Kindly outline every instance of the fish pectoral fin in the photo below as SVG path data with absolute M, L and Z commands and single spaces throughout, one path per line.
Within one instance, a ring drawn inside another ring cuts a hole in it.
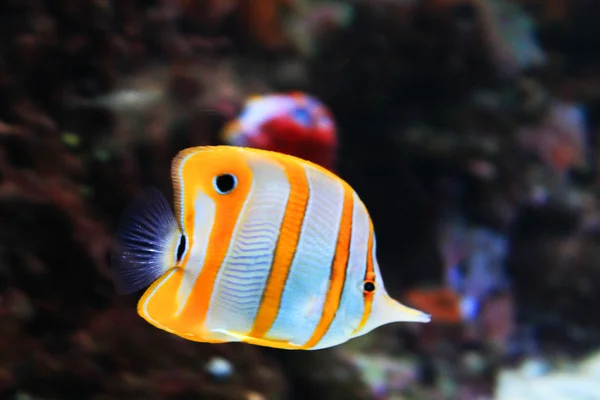
M 170 206 L 163 194 L 156 188 L 148 187 L 139 194 L 129 205 L 122 215 L 117 226 L 115 247 L 112 252 L 112 269 L 114 282 L 118 292 L 124 294 L 129 294 L 150 286 L 162 276 L 171 268 L 178 239 L 181 235 L 176 221 Z
M 224 329 L 214 329 L 210 331 L 223 334 L 229 336 L 238 340 L 244 342 L 261 346 L 271 347 L 294 348 L 299 348 L 301 345 L 292 343 L 288 340 L 278 339 L 270 339 L 258 338 L 250 336 L 240 333 Z

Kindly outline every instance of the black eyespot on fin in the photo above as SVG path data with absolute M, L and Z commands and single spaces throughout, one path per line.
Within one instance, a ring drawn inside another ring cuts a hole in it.
M 372 292 L 375 290 L 375 286 L 374 282 L 370 281 L 365 281 L 363 287 L 365 292 Z
M 178 227 L 169 203 L 160 191 L 152 187 L 143 190 L 124 211 L 117 226 L 115 248 L 112 254 L 112 261 L 113 277 L 117 291 L 122 294 L 126 294 L 135 292 L 150 285 L 164 274 L 172 266 L 164 263 L 164 253 L 170 249 L 174 234 L 179 234 Z

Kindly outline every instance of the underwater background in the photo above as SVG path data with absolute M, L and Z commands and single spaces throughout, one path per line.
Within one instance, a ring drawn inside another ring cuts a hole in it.
M 62 399 L 381 400 L 600 399 L 600 217 L 598 163 L 600 119 L 600 2 L 591 0 L 55 0 L 3 0 L 0 9 L 0 399 L 58 400 Z M 226 143 L 222 131 L 240 115 L 249 96 L 301 92 L 317 98 L 331 111 L 335 146 L 302 148 L 307 158 L 331 151 L 332 169 L 352 185 L 370 211 L 377 234 L 377 254 L 389 294 L 432 315 L 430 324 L 392 323 L 340 346 L 318 351 L 284 351 L 237 343 L 213 345 L 187 341 L 155 328 L 136 315 L 136 297 L 116 295 L 111 276 L 110 257 L 116 223 L 127 203 L 145 186 L 156 186 L 171 200 L 170 162 L 185 147 Z

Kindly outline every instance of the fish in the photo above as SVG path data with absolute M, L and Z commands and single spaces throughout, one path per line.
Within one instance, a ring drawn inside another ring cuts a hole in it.
M 172 160 L 171 169 L 174 198 L 174 213 L 162 192 L 153 187 L 146 189 L 124 211 L 117 225 L 112 267 L 117 293 L 130 294 L 146 288 L 137 305 L 137 313 L 154 327 L 192 341 L 211 343 L 243 342 L 248 344 L 290 350 L 314 350 L 336 346 L 385 324 L 397 322 L 429 322 L 429 315 L 403 305 L 387 293 L 376 257 L 376 240 L 373 224 L 366 207 L 349 184 L 325 168 L 297 157 L 266 150 L 219 145 L 194 147 L 182 150 Z
M 222 144 L 270 150 L 295 156 L 316 163 L 334 172 L 338 145 L 337 130 L 333 115 L 323 102 L 312 96 L 298 91 L 282 93 L 275 93 L 263 95 L 252 95 L 246 101 L 239 115 L 224 126 L 220 134 Z

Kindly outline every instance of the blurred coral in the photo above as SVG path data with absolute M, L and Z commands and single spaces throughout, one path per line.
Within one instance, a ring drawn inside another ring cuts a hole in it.
M 290 43 L 284 32 L 282 13 L 293 11 L 296 6 L 295 0 L 264 0 L 260 1 L 244 0 L 178 0 L 185 18 L 190 18 L 198 25 L 217 27 L 225 22 L 234 14 L 242 29 L 243 35 L 248 37 L 246 41 L 261 46 L 270 51 L 284 50 Z

